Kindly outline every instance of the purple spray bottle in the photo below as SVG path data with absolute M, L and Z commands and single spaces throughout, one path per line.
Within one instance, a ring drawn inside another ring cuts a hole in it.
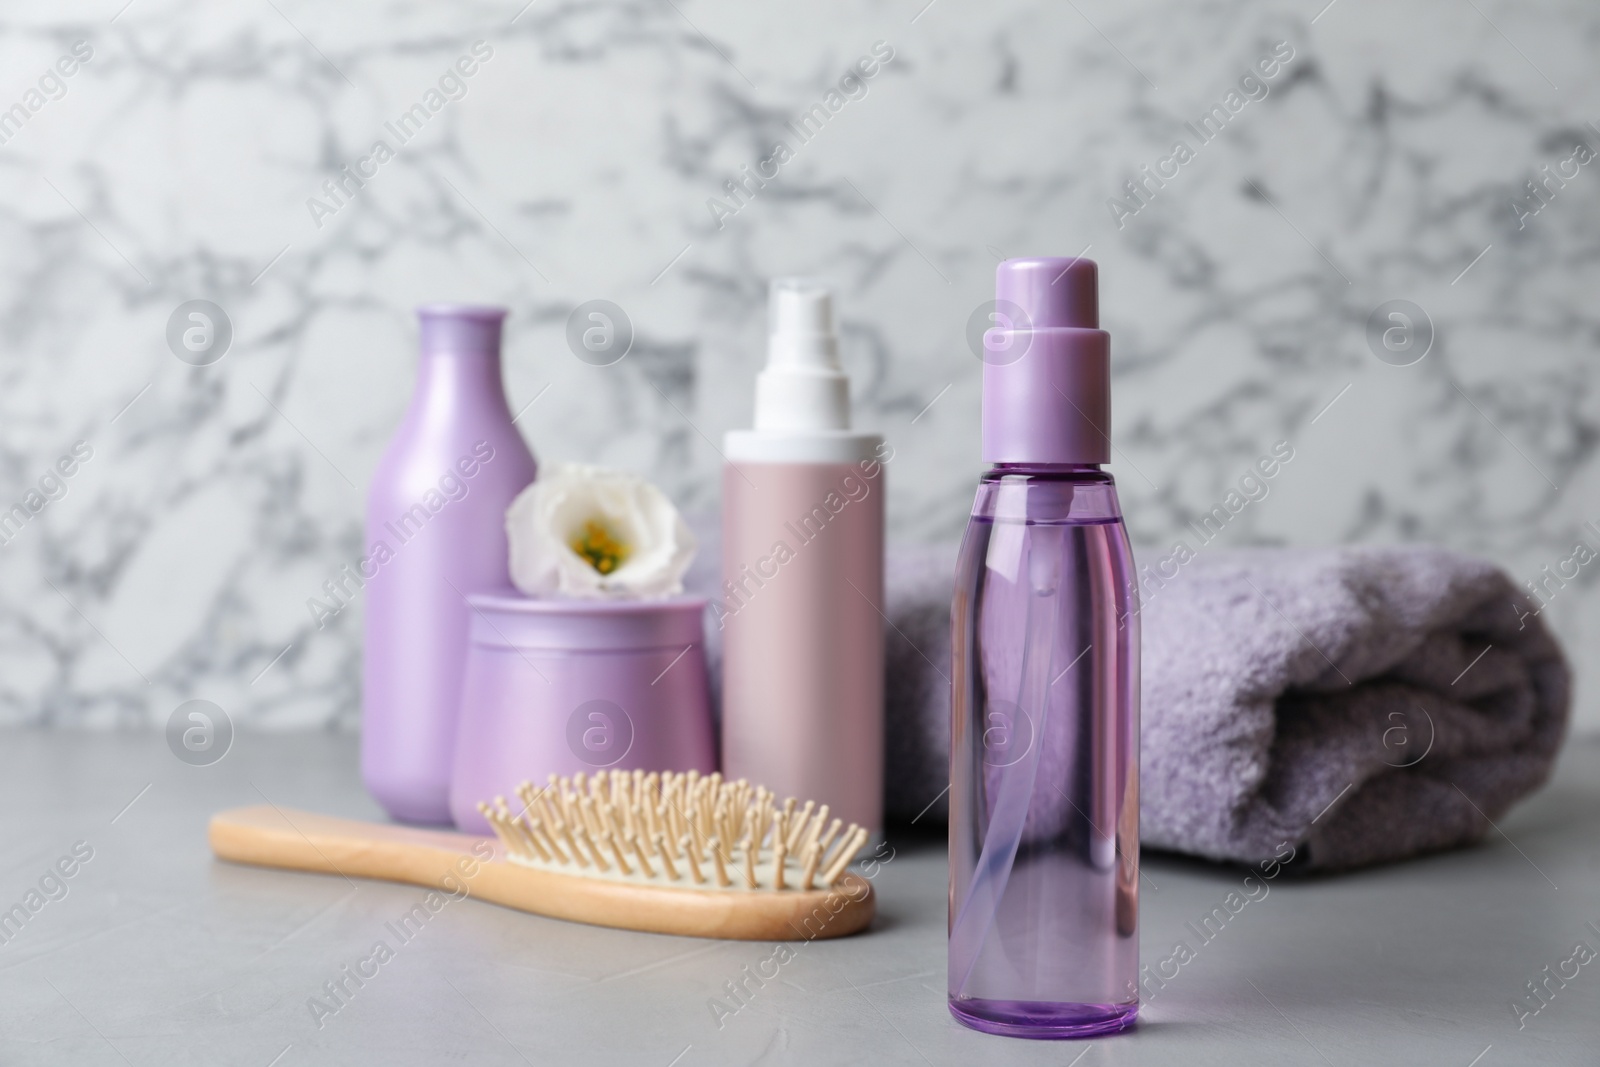
M 433 304 L 419 309 L 421 354 L 416 388 L 404 421 L 379 462 L 369 490 L 366 530 L 368 553 L 359 566 L 367 582 L 361 768 L 367 790 L 396 820 L 447 825 L 451 820 L 448 799 L 457 713 L 461 695 L 470 617 L 468 595 L 511 591 L 504 513 L 511 500 L 536 477 L 535 459 L 512 421 L 502 383 L 500 349 L 504 309 Z
M 1086 259 L 1009 259 L 997 268 L 996 326 L 984 334 L 982 457 L 993 466 L 982 478 L 959 557 L 954 596 L 950 818 L 949 1006 L 958 1021 L 985 1032 L 1035 1038 L 1082 1037 L 1121 1030 L 1133 1024 L 1138 1008 L 1138 843 L 1139 619 L 1135 571 L 1112 477 L 1101 469 L 1109 456 L 1109 337 L 1098 325 L 1096 264 Z

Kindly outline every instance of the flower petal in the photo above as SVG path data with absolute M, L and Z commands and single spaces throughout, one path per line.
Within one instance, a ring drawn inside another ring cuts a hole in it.
M 650 598 L 681 594 L 682 580 L 698 548 L 692 533 L 666 495 L 650 483 L 628 473 L 582 464 L 549 465 L 508 507 L 506 517 L 512 584 L 531 596 Z M 592 534 L 593 523 L 617 549 L 621 564 L 603 575 L 592 560 L 572 547 Z

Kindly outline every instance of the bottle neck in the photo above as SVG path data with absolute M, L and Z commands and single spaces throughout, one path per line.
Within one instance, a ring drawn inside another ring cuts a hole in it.
M 1095 464 L 1034 464 L 998 463 L 983 475 L 977 490 L 972 516 L 997 521 L 1092 523 L 1120 521 L 1121 515 L 1114 478 Z
M 1100 464 L 1014 463 L 995 463 L 982 477 L 983 482 L 1007 480 L 1070 481 L 1092 483 L 1113 481 L 1111 475 L 1104 471 Z
M 461 352 L 445 351 L 422 352 L 419 360 L 417 383 L 412 405 L 414 413 L 425 418 L 435 415 L 444 415 L 454 418 L 465 410 L 478 418 L 509 414 L 502 376 L 499 352 Z

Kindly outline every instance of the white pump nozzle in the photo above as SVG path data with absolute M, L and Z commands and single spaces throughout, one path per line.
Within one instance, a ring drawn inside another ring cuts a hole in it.
M 801 278 L 779 278 L 770 283 L 768 364 L 757 379 L 754 423 L 756 431 L 805 432 L 849 429 L 849 382 L 838 361 L 830 294 L 818 282 Z

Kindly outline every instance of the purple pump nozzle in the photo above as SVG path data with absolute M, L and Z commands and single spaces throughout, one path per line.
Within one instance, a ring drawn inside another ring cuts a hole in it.
M 996 270 L 996 302 L 1008 301 L 1024 310 L 1034 328 L 1059 327 L 1098 329 L 1097 264 L 1089 259 L 1048 257 L 1006 260 Z
M 1110 460 L 1109 335 L 1098 328 L 1097 265 L 1084 258 L 1043 257 L 1006 260 L 996 268 L 996 326 L 984 334 L 982 457 L 988 463 L 1051 464 L 1103 464 Z

